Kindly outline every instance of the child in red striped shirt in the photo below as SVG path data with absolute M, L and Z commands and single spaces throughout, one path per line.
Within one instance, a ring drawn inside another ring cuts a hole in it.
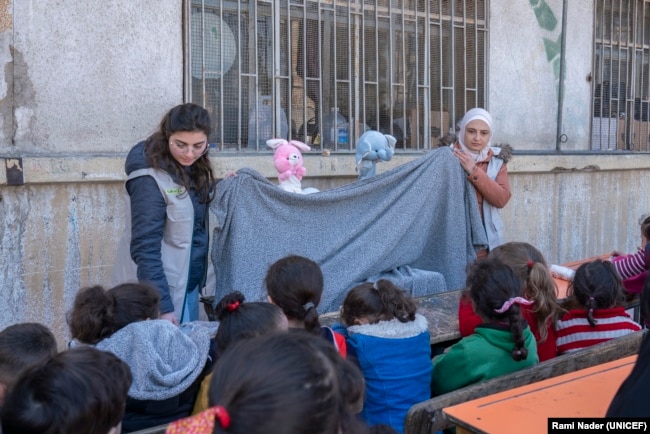
M 612 263 L 598 259 L 581 265 L 576 271 L 573 281 L 568 290 L 568 298 L 565 304 L 568 310 L 557 323 L 557 346 L 559 354 L 578 350 L 618 337 L 640 330 L 641 326 L 634 321 L 625 311 L 622 283 Z

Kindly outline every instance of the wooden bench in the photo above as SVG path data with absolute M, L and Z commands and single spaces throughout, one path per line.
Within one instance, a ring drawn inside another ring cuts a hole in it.
M 414 405 L 409 411 L 405 420 L 405 434 L 426 433 L 435 433 L 452 426 L 444 414 L 442 410 L 447 407 L 507 390 L 516 387 L 521 386 L 618 359 L 638 353 L 641 342 L 647 331 L 643 330 L 593 346 L 577 352 L 562 355 L 529 368 L 472 385 L 457 390 Z

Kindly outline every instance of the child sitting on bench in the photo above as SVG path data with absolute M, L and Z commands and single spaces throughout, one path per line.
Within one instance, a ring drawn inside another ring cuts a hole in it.
M 264 302 L 250 302 L 244 303 L 245 297 L 241 292 L 235 291 L 226 295 L 218 301 L 215 310 L 219 324 L 215 339 L 218 355 L 222 354 L 237 341 L 279 331 L 288 331 L 288 320 L 280 308 L 270 303 Z M 208 408 L 208 397 L 209 385 L 213 374 L 212 372 L 203 379 L 194 407 L 192 414 L 197 414 Z
M 466 337 L 450 347 L 447 352 L 434 358 L 431 385 L 433 395 L 440 395 L 476 383 L 538 364 L 537 344 L 529 326 L 521 315 L 520 305 L 529 305 L 533 303 L 519 295 L 521 287 L 519 278 L 511 267 L 493 258 L 475 263 L 467 278 L 467 284 L 474 309 L 484 322 L 475 329 L 474 334 Z
M 405 417 L 411 406 L 430 397 L 430 391 L 427 384 L 431 374 L 431 358 L 430 337 L 426 318 L 416 313 L 417 305 L 410 295 L 387 279 L 381 279 L 374 283 L 367 282 L 354 287 L 347 295 L 343 302 L 340 316 L 344 326 L 336 325 L 334 329 L 345 336 L 350 359 L 358 362 L 366 382 L 366 393 L 361 417 L 370 425 L 385 424 L 392 426 L 398 433 L 403 433 Z
M 557 345 L 559 354 L 579 350 L 618 337 L 640 330 L 642 328 L 625 312 L 623 291 L 621 281 L 612 263 L 608 261 L 597 260 L 583 264 L 577 269 L 574 278 L 567 291 L 568 295 L 565 305 L 568 310 L 557 323 Z
M 553 358 L 557 355 L 555 323 L 562 311 L 557 300 L 557 288 L 548 268 L 546 260 L 540 251 L 529 243 L 523 242 L 509 242 L 496 247 L 488 253 L 488 258 L 498 260 L 511 266 L 522 281 L 521 295 L 534 304 L 520 306 L 522 315 L 529 325 L 537 343 L 538 354 L 540 362 Z M 458 315 L 460 332 L 462 337 L 474 334 L 475 327 L 483 322 L 481 318 L 474 312 L 469 295 L 466 290 L 460 300 Z

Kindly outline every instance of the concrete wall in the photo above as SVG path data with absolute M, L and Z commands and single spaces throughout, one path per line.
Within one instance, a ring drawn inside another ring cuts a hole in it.
M 53 328 L 62 346 L 68 336 L 64 318 L 78 287 L 107 282 L 122 224 L 122 185 L 125 151 L 156 128 L 163 111 L 182 101 L 182 0 L 159 2 L 155 7 L 143 0 L 118 0 L 111 2 L 66 2 L 51 0 L 0 0 L 0 193 L 0 304 L 0 329 L 20 321 L 40 321 Z M 650 155 L 622 154 L 616 155 L 516 155 L 509 167 L 514 198 L 502 212 L 508 229 L 507 240 L 526 240 L 538 246 L 551 262 L 560 263 L 615 249 L 632 250 L 639 244 L 637 218 L 641 213 L 650 211 L 650 199 L 642 189 L 650 180 Z M 496 141 L 510 143 L 517 150 L 555 150 L 557 95 L 556 57 L 551 57 L 543 39 L 558 41 L 562 1 L 536 2 L 491 2 L 490 19 L 489 108 L 496 118 Z M 569 18 L 575 22 L 567 36 L 568 64 L 564 124 L 569 138 L 567 149 L 587 149 L 589 141 L 589 108 L 590 86 L 585 79 L 591 63 L 591 6 L 569 1 Z M 302 185 L 326 189 L 355 180 L 353 155 L 309 155 L 305 156 L 308 174 Z M 223 152 L 211 154 L 218 175 L 247 165 L 272 178 L 275 173 L 270 156 Z M 556 27 L 541 28 L 533 5 L 549 4 L 556 19 Z M 380 173 L 419 155 L 401 154 L 378 167 Z M 7 185 L 7 173 L 23 177 L 23 185 Z
M 559 81 L 563 4 L 563 0 L 533 0 L 517 2 L 490 1 L 489 109 L 495 120 L 495 141 L 510 144 L 517 150 L 555 150 L 557 133 Z M 566 48 L 563 117 L 561 132 L 567 135 L 566 142 L 561 145 L 563 150 L 589 150 L 591 82 L 587 80 L 592 67 L 593 2 L 582 2 L 568 1 L 567 16 Z
M 6 74 L 0 89 L 2 104 L 0 130 L 0 152 L 70 153 L 109 152 L 124 152 L 146 133 L 153 131 L 162 114 L 171 106 L 183 100 L 182 0 L 169 0 L 153 4 L 146 0 L 100 2 L 96 1 L 82 2 L 47 0 L 1 0 L 0 5 L 8 24 L 0 27 L 0 54 L 1 68 Z M 11 110 L 4 103 L 12 99 Z

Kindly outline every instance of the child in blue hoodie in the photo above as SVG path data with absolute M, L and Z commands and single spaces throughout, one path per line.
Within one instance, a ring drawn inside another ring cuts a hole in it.
M 428 385 L 431 373 L 430 337 L 426 320 L 422 315 L 416 314 L 417 304 L 408 294 L 388 280 L 383 279 L 373 283 L 364 283 L 352 289 L 347 295 L 342 305 L 341 314 L 342 325 L 338 325 L 334 328 L 345 335 L 348 351 L 348 357 L 357 361 L 365 378 L 366 388 L 362 416 L 367 423 L 372 426 L 382 424 L 389 425 L 399 433 L 403 433 L 405 416 L 412 405 L 430 398 L 430 391 Z

